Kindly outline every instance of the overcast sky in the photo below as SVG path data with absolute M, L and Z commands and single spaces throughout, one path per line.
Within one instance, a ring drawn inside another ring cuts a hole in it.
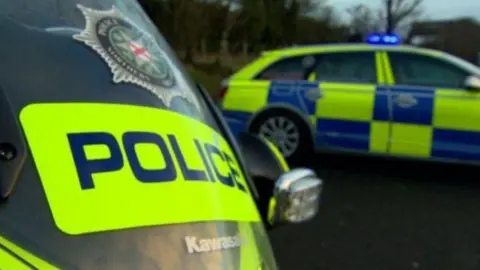
M 424 0 L 425 17 L 429 19 L 440 19 L 456 17 L 463 16 L 470 16 L 475 18 L 480 19 L 480 0 Z M 361 3 L 373 6 L 375 5 L 377 6 L 383 1 L 379 0 L 329 0 L 328 3 L 335 7 L 339 11 L 343 12 L 346 8 L 355 4 Z

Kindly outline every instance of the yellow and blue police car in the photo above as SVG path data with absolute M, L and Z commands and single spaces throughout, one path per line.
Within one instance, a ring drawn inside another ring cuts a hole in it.
M 456 57 L 439 51 L 400 44 L 398 35 L 373 34 L 368 36 L 365 43 L 319 45 L 288 48 L 264 52 L 261 56 L 231 76 L 221 90 L 221 110 L 234 134 L 246 130 L 271 139 L 289 161 L 297 161 L 313 149 L 354 152 L 450 161 L 480 162 L 480 68 Z
M 266 230 L 284 224 L 302 222 L 312 218 L 317 212 L 323 182 L 309 169 L 290 169 L 276 147 L 266 139 L 246 133 L 234 140 L 220 113 L 206 92 L 189 78 L 167 43 L 135 0 L 17 0 L 0 2 L 0 64 L 0 212 L 0 270 L 100 269 L 123 270 L 183 269 L 274 270 L 278 268 Z

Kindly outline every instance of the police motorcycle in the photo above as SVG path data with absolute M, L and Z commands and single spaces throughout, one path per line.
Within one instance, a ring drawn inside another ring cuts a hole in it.
M 135 0 L 17 0 L 0 2 L 0 64 L 0 245 L 0 270 L 43 269 L 249 269 L 278 269 L 266 231 L 286 224 L 292 224 L 310 220 L 317 212 L 323 183 L 312 170 L 301 168 L 290 170 L 276 148 L 264 139 L 247 134 L 234 141 L 221 116 L 204 89 L 192 82 L 166 42 Z

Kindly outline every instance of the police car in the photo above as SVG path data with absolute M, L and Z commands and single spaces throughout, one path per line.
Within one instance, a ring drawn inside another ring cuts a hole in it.
M 377 154 L 449 161 L 480 161 L 480 68 L 447 53 L 423 48 L 401 45 L 397 35 L 371 34 L 364 43 L 320 45 L 288 48 L 264 52 L 261 56 L 230 77 L 220 92 L 222 112 L 234 134 L 247 130 L 271 139 L 289 161 L 295 161 L 315 149 Z

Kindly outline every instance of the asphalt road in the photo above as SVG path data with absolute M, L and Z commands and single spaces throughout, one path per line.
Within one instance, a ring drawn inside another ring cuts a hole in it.
M 271 238 L 281 269 L 294 270 L 401 270 L 406 269 L 455 270 L 480 269 L 480 176 L 480 168 L 468 166 L 451 165 L 372 158 L 325 155 L 319 155 L 316 159 L 316 170 L 325 182 L 324 195 L 319 215 L 313 220 L 302 225 L 282 227 L 271 232 Z

